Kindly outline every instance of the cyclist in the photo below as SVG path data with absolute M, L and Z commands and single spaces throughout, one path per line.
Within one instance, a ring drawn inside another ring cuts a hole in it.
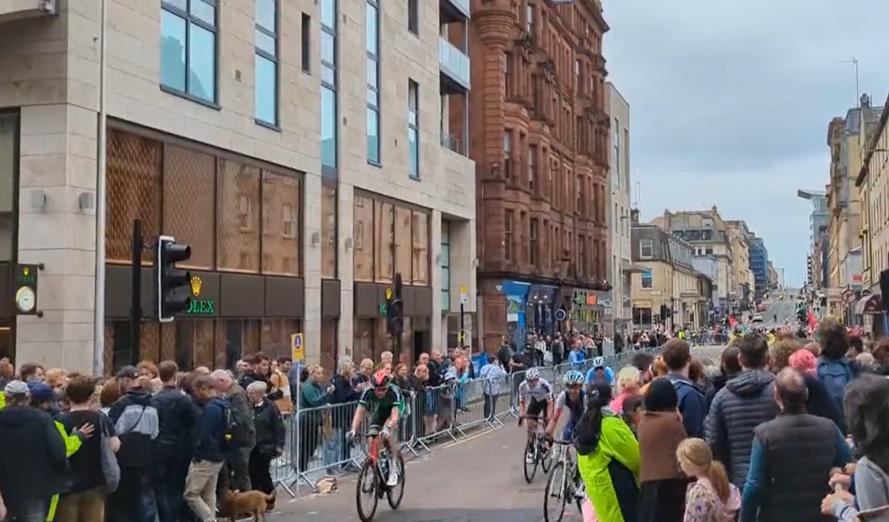
M 601 356 L 597 356 L 593 360 L 592 368 L 587 372 L 585 381 L 588 388 L 593 389 L 591 388 L 594 384 L 599 383 L 612 384 L 614 380 L 614 373 L 612 369 L 606 366 L 605 358 Z
M 399 389 L 392 383 L 390 374 L 384 369 L 379 369 L 372 374 L 371 381 L 372 387 L 365 390 L 360 397 L 356 411 L 353 418 L 351 429 L 346 435 L 348 440 L 353 439 L 366 413 L 370 411 L 370 426 L 377 426 L 381 428 L 380 436 L 383 443 L 388 449 L 392 457 L 389 467 L 387 486 L 392 487 L 397 486 L 399 477 L 397 467 L 399 448 L 396 429 L 401 415 L 405 408 L 404 399 Z
M 519 425 L 523 424 L 522 419 L 527 417 L 528 440 L 532 442 L 537 426 L 537 418 L 543 417 L 544 426 L 553 404 L 552 388 L 546 380 L 541 378 L 536 367 L 527 369 L 525 379 L 519 387 L 519 403 L 521 415 L 519 419 Z M 526 459 L 529 463 L 534 462 L 534 454 L 527 454 Z
M 545 431 L 550 439 L 554 438 L 554 434 L 563 410 L 567 408 L 569 412 L 569 416 L 562 433 L 562 441 L 573 441 L 574 428 L 584 411 L 586 394 L 583 389 L 584 375 L 578 370 L 569 370 L 563 378 L 565 388 L 556 399 L 554 412 Z M 585 495 L 583 482 L 579 480 L 579 475 L 574 477 L 575 483 L 575 497 L 582 499 Z

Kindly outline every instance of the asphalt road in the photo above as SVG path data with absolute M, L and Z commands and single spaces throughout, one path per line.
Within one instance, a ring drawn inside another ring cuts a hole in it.
M 403 502 L 399 510 L 392 512 L 385 500 L 381 501 L 374 520 L 382 522 L 539 522 L 543 520 L 543 499 L 546 476 L 539 471 L 532 484 L 527 484 L 522 475 L 522 457 L 525 439 L 525 431 L 511 421 L 499 429 L 449 446 L 435 448 L 431 455 L 408 462 L 406 466 L 407 480 Z M 340 479 L 337 492 L 324 496 L 313 496 L 279 503 L 280 513 L 268 517 L 270 522 L 296 521 L 305 522 L 336 522 L 357 521 L 355 476 Z M 569 507 L 563 520 L 573 522 L 581 521 L 578 511 Z

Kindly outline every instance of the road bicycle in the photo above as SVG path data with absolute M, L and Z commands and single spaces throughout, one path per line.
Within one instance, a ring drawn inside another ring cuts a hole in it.
M 527 483 L 531 483 L 536 473 L 538 466 L 541 467 L 544 473 L 548 473 L 552 463 L 552 456 L 551 447 L 544 431 L 545 417 L 543 422 L 538 422 L 537 429 L 533 436 L 528 438 L 523 454 L 523 464 L 524 476 Z M 522 416 L 520 419 L 539 420 L 538 416 Z
M 544 522 L 561 522 L 565 512 L 566 507 L 569 502 L 575 503 L 579 512 L 581 513 L 581 503 L 584 496 L 584 486 L 577 468 L 576 458 L 572 456 L 570 449 L 572 443 L 568 441 L 553 441 L 557 448 L 558 458 L 553 466 L 545 489 L 544 504 Z
M 390 468 L 393 464 L 393 460 L 390 450 L 382 443 L 379 426 L 371 426 L 368 432 L 359 435 L 368 439 L 368 449 L 367 456 L 361 466 L 358 478 L 356 492 L 356 501 L 359 518 L 363 522 L 369 522 L 373 519 L 379 500 L 385 496 L 391 508 L 396 511 L 401 503 L 403 497 L 405 484 L 405 468 L 403 459 L 400 454 L 394 463 L 397 467 L 398 475 L 398 483 L 394 486 L 387 486 L 387 480 Z

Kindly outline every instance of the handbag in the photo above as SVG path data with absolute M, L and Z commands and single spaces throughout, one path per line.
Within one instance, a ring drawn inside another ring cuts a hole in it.
M 111 438 L 106 428 L 104 426 L 101 431 L 99 445 L 100 465 L 105 484 L 105 491 L 109 494 L 116 491 L 120 481 L 121 471 L 115 454 L 111 446 Z

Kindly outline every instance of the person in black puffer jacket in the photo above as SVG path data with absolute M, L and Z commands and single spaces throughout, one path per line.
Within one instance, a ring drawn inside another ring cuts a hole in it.
M 744 484 L 747 476 L 755 428 L 762 423 L 774 419 L 778 412 L 778 408 L 774 398 L 774 375 L 765 369 L 768 362 L 768 345 L 766 339 L 761 334 L 750 333 L 737 342 L 740 352 L 740 360 L 743 372 L 728 381 L 725 387 L 716 394 L 705 422 L 705 438 L 717 458 L 726 464 L 731 482 L 740 489 Z
M 276 405 L 264 397 L 269 387 L 263 382 L 255 381 L 248 386 L 247 391 L 248 398 L 253 409 L 253 417 L 256 430 L 256 444 L 251 452 L 249 462 L 250 481 L 254 489 L 270 494 L 274 492 L 274 485 L 271 478 L 270 471 L 271 460 L 283 453 L 285 441 L 285 430 L 281 414 Z
M 178 367 L 174 361 L 163 361 L 158 366 L 158 375 L 164 387 L 152 397 L 151 403 L 157 411 L 159 423 L 159 433 L 153 444 L 153 452 L 156 459 L 152 469 L 152 481 L 158 512 L 159 522 L 178 522 L 185 506 L 182 494 L 185 488 L 185 482 L 192 455 L 192 442 L 191 437 L 201 412 L 199 407 L 177 385 Z

